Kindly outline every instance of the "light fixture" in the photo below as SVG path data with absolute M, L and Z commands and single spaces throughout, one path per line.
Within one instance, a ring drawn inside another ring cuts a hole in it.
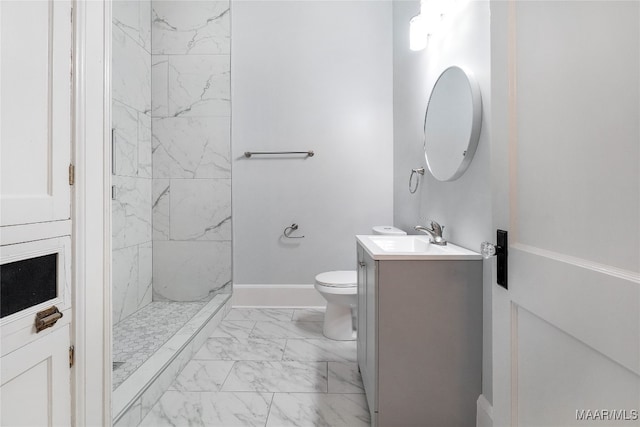
M 425 24 L 425 20 L 423 15 L 419 14 L 411 19 L 409 25 L 409 46 L 412 51 L 418 51 L 423 49 L 427 46 L 428 36 L 427 29 Z
M 460 3 L 456 6 L 463 7 L 469 0 L 421 0 L 420 7 L 420 13 L 411 19 L 409 25 L 409 46 L 411 50 L 416 51 L 424 49 L 427 45 L 429 37 L 435 33 L 441 25 L 443 19 L 450 10 L 455 9 L 456 3 Z

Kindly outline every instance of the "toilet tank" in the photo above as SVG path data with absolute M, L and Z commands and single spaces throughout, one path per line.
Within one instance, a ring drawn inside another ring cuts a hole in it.
M 404 231 L 392 226 L 388 226 L 384 225 L 386 226 L 374 226 L 372 229 L 373 234 L 378 235 L 404 235 L 408 234 Z

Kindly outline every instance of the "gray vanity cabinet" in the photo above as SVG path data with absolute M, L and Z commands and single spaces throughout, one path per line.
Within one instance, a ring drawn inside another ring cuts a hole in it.
M 372 425 L 381 427 L 428 426 L 474 426 L 476 417 L 476 402 L 481 392 L 482 348 L 482 260 L 376 260 L 358 243 L 358 325 L 357 356 L 372 419 Z
M 358 245 L 358 279 L 357 342 L 357 352 L 358 364 L 363 382 L 365 386 L 367 401 L 369 408 L 373 408 L 377 406 L 377 388 L 375 383 L 377 366 L 376 359 L 377 353 L 376 348 L 376 317 L 377 313 L 376 300 L 376 288 L 375 284 L 376 280 L 377 263 Z

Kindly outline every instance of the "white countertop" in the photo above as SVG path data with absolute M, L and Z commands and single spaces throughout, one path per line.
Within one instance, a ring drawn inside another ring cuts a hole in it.
M 356 235 L 356 239 L 367 252 L 374 260 L 482 260 L 481 254 L 456 245 L 449 242 L 446 246 L 441 246 L 429 243 L 429 238 L 426 236 L 415 235 L 399 236 L 375 235 Z

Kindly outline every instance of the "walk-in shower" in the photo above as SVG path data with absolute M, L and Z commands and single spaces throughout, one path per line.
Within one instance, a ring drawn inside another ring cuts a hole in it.
M 112 271 L 114 415 L 117 421 L 131 407 L 144 405 L 144 389 L 172 362 L 179 351 L 193 347 L 188 336 L 197 334 L 227 301 L 231 291 L 230 59 L 229 1 L 169 1 L 129 0 L 112 2 L 112 185 Z M 142 371 L 157 372 L 143 377 Z

